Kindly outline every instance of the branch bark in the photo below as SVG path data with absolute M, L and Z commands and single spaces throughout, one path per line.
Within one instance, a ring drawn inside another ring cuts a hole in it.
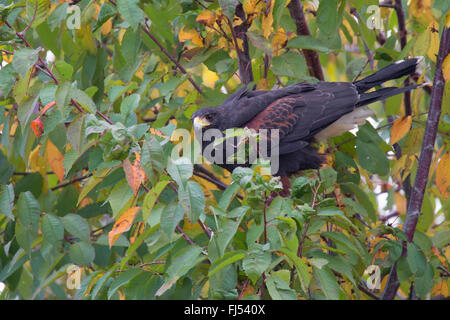
M 439 121 L 441 114 L 442 103 L 445 85 L 445 81 L 443 75 L 442 64 L 445 58 L 450 52 L 450 28 L 444 28 L 441 38 L 440 46 L 436 64 L 436 69 L 434 78 L 430 106 L 418 166 L 415 182 L 413 187 L 403 228 L 408 242 L 412 242 L 419 217 L 422 204 L 429 176 L 429 171 L 432 160 L 435 142 L 437 134 Z M 381 299 L 392 299 L 394 298 L 400 284 L 397 277 L 396 270 L 396 263 L 394 263 L 384 292 Z M 404 242 L 402 256 L 406 256 L 406 244 Z
M 248 38 L 246 34 L 250 26 L 246 18 L 245 12 L 241 3 L 236 6 L 235 15 L 240 18 L 242 22 L 240 25 L 233 27 L 231 21 L 227 19 L 229 26 L 232 32 L 232 35 L 235 46 L 237 52 L 240 78 L 242 83 L 247 84 L 254 80 L 253 73 L 249 51 Z M 242 46 L 243 50 L 240 50 L 239 45 L 238 47 L 237 39 L 242 39 Z
M 290 14 L 296 25 L 296 31 L 297 35 L 304 35 L 308 36 L 310 33 L 300 0 L 291 0 L 288 7 Z M 324 81 L 324 76 L 320 62 L 318 53 L 312 50 L 304 49 L 302 52 L 305 58 L 308 68 L 310 75 L 316 78 L 321 81 Z

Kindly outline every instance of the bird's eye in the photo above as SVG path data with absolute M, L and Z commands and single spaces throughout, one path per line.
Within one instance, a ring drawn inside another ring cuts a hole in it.
M 209 114 L 207 114 L 206 116 L 205 114 L 205 119 L 210 122 L 213 120 L 213 116 Z

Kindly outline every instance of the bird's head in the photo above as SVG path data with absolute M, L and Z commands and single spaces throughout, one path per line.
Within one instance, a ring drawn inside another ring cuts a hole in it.
M 227 128 L 226 124 L 226 120 L 221 112 L 220 107 L 206 107 L 195 111 L 191 117 L 193 124 L 195 131 L 201 130 L 214 129 L 224 130 Z

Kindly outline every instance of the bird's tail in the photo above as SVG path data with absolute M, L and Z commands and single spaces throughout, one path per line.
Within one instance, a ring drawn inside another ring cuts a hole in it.
M 387 66 L 388 67 L 383 68 L 371 75 L 365 78 L 354 83 L 357 88 L 359 93 L 363 93 L 370 89 L 387 81 L 395 79 L 414 73 L 419 67 L 424 57 L 419 57 L 406 60 L 401 60 Z M 412 88 L 408 90 L 415 89 Z
M 423 84 L 418 84 L 405 87 L 389 87 L 367 93 L 360 94 L 360 99 L 357 104 L 357 108 L 358 107 L 370 104 L 374 102 L 386 99 L 392 96 L 396 95 L 421 87 L 429 85 L 429 83 L 421 83 Z

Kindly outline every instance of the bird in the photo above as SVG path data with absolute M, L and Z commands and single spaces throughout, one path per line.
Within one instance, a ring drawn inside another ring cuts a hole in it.
M 318 152 L 315 143 L 341 134 L 365 123 L 366 119 L 374 114 L 373 110 L 367 109 L 366 105 L 424 86 L 424 84 L 409 85 L 404 87 L 379 87 L 385 82 L 413 74 L 421 68 L 423 57 L 418 57 L 395 62 L 358 81 L 350 82 L 330 82 L 322 81 L 314 83 L 302 82 L 285 87 L 266 91 L 249 89 L 245 86 L 232 94 L 219 106 L 200 108 L 191 115 L 196 139 L 201 142 L 203 156 L 213 163 L 217 152 L 225 153 L 225 145 L 230 143 L 236 149 L 236 138 L 216 142 L 214 152 L 205 152 L 215 139 L 202 139 L 203 135 L 213 128 L 217 132 L 224 132 L 228 129 L 246 128 L 258 131 L 262 129 L 278 129 L 278 168 L 272 175 L 281 177 L 283 187 L 282 196 L 288 196 L 290 187 L 289 176 L 300 171 L 310 169 L 319 169 L 324 162 L 324 156 Z M 249 167 L 251 162 L 242 163 L 215 163 L 231 172 L 238 166 Z M 269 144 L 274 139 L 268 136 Z

